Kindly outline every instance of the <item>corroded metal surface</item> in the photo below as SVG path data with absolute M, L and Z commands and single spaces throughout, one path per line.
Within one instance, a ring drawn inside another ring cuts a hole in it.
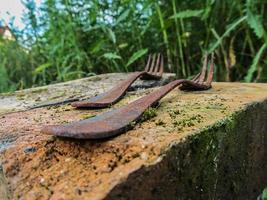
M 182 83 L 185 80 L 176 80 L 164 86 L 160 89 L 127 105 L 122 107 L 102 114 L 92 118 L 76 122 L 71 123 L 66 125 L 55 125 L 45 126 L 42 130 L 43 133 L 50 134 L 67 137 L 89 139 L 96 139 L 109 137 L 114 136 L 125 131 L 131 124 L 131 122 L 138 120 L 144 111 L 158 101 L 170 91 L 178 85 Z
M 122 81 L 118 84 L 116 85 L 110 90 L 104 93 L 98 95 L 89 99 L 90 100 L 78 101 L 71 104 L 74 107 L 80 108 L 85 107 L 90 108 L 88 107 L 95 108 L 104 108 L 109 106 L 119 101 L 133 82 L 141 76 L 145 74 L 146 72 L 144 71 L 142 72 L 136 72 L 132 74 L 128 77 L 128 79 Z
M 131 85 L 135 81 L 140 77 L 144 80 L 148 79 L 149 80 L 157 80 L 161 79 L 163 72 L 164 63 L 163 60 L 163 56 L 160 54 L 157 55 L 155 53 L 154 56 L 150 55 L 149 56 L 148 61 L 146 65 L 145 70 L 140 72 L 136 72 L 132 74 L 125 80 L 116 85 L 110 90 L 106 92 L 93 97 L 88 100 L 75 102 L 71 104 L 73 107 L 82 108 L 104 108 L 110 106 L 115 103 L 119 101 L 126 92 Z
M 66 125 L 59 125 L 45 126 L 42 130 L 43 133 L 48 134 L 59 136 L 75 138 L 84 139 L 98 139 L 110 137 L 114 136 L 123 132 L 128 129 L 131 125 L 131 123 L 138 120 L 146 109 L 152 106 L 172 90 L 181 84 L 183 84 L 183 89 L 194 90 L 205 90 L 210 88 L 212 80 L 213 74 L 213 60 L 211 64 L 209 73 L 205 82 L 204 79 L 206 75 L 207 65 L 207 58 L 206 56 L 204 63 L 201 73 L 196 76 L 193 80 L 175 80 L 164 86 L 160 89 L 129 104 L 120 108 L 107 112 L 95 117 L 88 119 L 76 122 L 71 123 Z

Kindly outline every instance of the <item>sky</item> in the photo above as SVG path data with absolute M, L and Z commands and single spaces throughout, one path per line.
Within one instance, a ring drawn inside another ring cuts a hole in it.
M 0 0 L 0 21 L 3 20 L 7 23 L 9 23 L 12 17 L 16 17 L 14 19 L 14 25 L 20 29 L 22 29 L 24 26 L 22 19 L 23 12 L 25 9 L 22 3 L 21 4 L 21 0 Z M 40 6 L 41 0 L 35 0 L 36 4 Z

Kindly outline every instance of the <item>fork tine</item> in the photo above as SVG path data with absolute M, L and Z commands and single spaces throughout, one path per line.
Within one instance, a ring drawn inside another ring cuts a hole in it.
M 152 59 L 149 70 L 147 71 L 151 73 L 152 73 L 155 66 L 156 58 L 156 54 L 154 53 L 152 57 Z
M 207 59 L 208 55 L 206 54 L 204 58 L 203 66 L 202 67 L 202 71 L 200 76 L 198 80 L 199 83 L 203 83 L 206 75 L 207 65 Z
M 161 62 L 160 61 L 159 75 L 160 77 L 163 73 L 164 69 L 164 59 L 162 54 L 160 54 Z
M 145 69 L 146 72 L 148 72 L 150 67 L 151 59 L 151 54 L 149 54 L 149 55 Z
M 155 54 L 151 54 L 151 61 L 147 72 L 151 73 L 153 70 L 155 59 Z
M 207 84 L 210 85 L 213 79 L 214 67 L 214 54 L 213 52 L 211 56 L 210 67 L 207 80 L 206 81 Z
M 156 74 L 157 74 L 157 73 L 159 70 L 160 58 L 160 54 L 158 53 L 156 57 L 157 57 L 155 66 L 153 68 L 153 73 Z
M 202 67 L 201 72 L 195 76 L 192 80 L 188 80 L 185 82 L 181 84 L 183 85 L 179 88 L 182 90 L 206 90 L 212 87 L 212 83 L 214 70 L 214 55 L 212 52 L 211 57 L 212 58 L 208 60 L 208 55 L 205 55 L 204 64 Z M 202 80 L 203 76 L 205 80 Z M 209 67 L 209 70 L 206 69 Z M 206 76 L 207 73 L 207 78 Z
M 198 73 L 197 75 L 193 77 L 192 81 L 197 82 L 201 74 L 202 73 Z

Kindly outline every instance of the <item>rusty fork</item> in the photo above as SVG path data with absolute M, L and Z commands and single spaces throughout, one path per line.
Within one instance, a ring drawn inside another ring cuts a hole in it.
M 74 102 L 71 104 L 73 107 L 80 108 L 104 108 L 109 106 L 119 101 L 133 82 L 140 77 L 143 79 L 152 79 L 157 80 L 161 78 L 163 73 L 163 64 L 164 66 L 163 56 L 160 54 L 156 54 L 152 55 L 150 54 L 144 71 L 139 72 L 135 72 L 129 76 L 129 78 L 121 82 L 114 87 L 110 90 L 106 92 L 91 98 L 88 100 Z
M 208 63 L 208 55 L 205 55 L 203 64 L 202 69 L 202 71 L 195 76 L 192 80 L 184 80 L 181 87 L 179 88 L 182 90 L 206 90 L 210 88 L 211 88 L 211 84 L 213 79 L 214 67 L 214 53 L 213 55 L 212 53 L 210 62 Z M 206 74 L 208 64 L 210 64 L 209 74 Z M 206 81 L 205 79 L 206 77 Z
M 212 82 L 214 65 L 213 60 L 213 54 L 210 62 L 208 62 L 207 56 L 205 56 L 203 67 L 201 72 L 195 76 L 192 80 L 186 80 L 182 79 L 173 81 L 164 86 L 157 90 L 129 104 L 120 108 L 104 113 L 92 118 L 64 125 L 54 125 L 46 126 L 42 129 L 42 133 L 65 137 L 84 139 L 98 139 L 105 138 L 117 135 L 127 130 L 131 127 L 132 122 L 137 121 L 142 115 L 146 109 L 154 105 L 162 98 L 172 90 L 178 86 L 182 85 L 181 89 L 188 90 L 206 90 L 210 88 Z M 210 64 L 209 72 L 208 73 L 206 78 L 207 67 L 208 63 Z

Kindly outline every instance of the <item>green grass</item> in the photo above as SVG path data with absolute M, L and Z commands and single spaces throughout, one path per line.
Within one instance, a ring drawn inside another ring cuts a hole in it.
M 201 61 L 204 54 L 214 52 L 216 57 L 216 66 L 215 81 L 242 81 L 251 82 L 267 80 L 266 65 L 266 47 L 267 43 L 266 26 L 267 14 L 266 10 L 267 2 L 263 0 L 241 0 L 233 1 L 227 0 L 223 1 L 207 0 L 163 1 L 141 0 L 114 1 L 102 0 L 85 1 L 73 0 L 44 0 L 40 8 L 36 7 L 33 0 L 25 0 L 26 11 L 24 16 L 25 30 L 16 30 L 11 26 L 17 39 L 16 41 L 6 41 L 0 38 L 0 93 L 39 85 L 43 85 L 109 72 L 125 72 L 143 69 L 149 52 L 160 52 L 164 54 L 165 62 L 165 71 L 176 73 L 179 78 L 187 78 L 197 73 L 201 66 Z

